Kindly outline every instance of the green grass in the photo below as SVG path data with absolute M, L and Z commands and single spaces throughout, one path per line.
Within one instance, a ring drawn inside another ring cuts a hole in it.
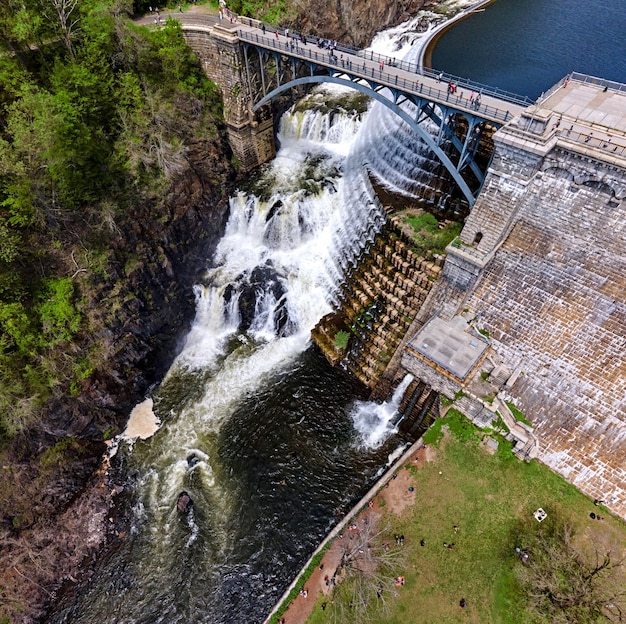
M 505 401 L 506 404 L 516 420 L 532 427 L 532 423 L 526 418 L 525 414 L 518 409 L 513 403 L 509 401 Z
M 607 514 L 603 523 L 590 521 L 589 512 L 597 510 L 592 501 L 542 464 L 521 462 L 511 453 L 511 444 L 499 438 L 499 449 L 494 455 L 488 454 L 481 443 L 487 434 L 477 429 L 457 410 L 450 409 L 445 418 L 437 420 L 424 437 L 426 443 L 435 447 L 436 459 L 420 468 L 410 467 L 417 496 L 416 503 L 401 515 L 395 515 L 388 504 L 382 508 L 392 533 L 403 533 L 408 551 L 407 564 L 397 573 L 406 576 L 406 583 L 393 605 L 391 617 L 372 617 L 372 624 L 440 624 L 466 622 L 485 624 L 523 624 L 532 622 L 525 608 L 525 599 L 518 586 L 514 572 L 519 563 L 515 552 L 517 527 L 539 507 L 570 521 L 581 538 L 591 543 L 598 539 L 601 531 L 617 544 L 626 544 L 626 524 Z M 329 608 L 323 612 L 318 601 L 309 624 L 329 622 Z M 469 605 L 462 611 L 458 605 L 463 596 Z M 453 551 L 443 547 L 444 542 L 456 544 Z M 460 527 L 458 533 L 454 534 L 453 525 Z M 420 539 L 425 539 L 425 547 L 420 546 Z
M 440 225 L 436 217 L 426 211 L 419 214 L 407 214 L 403 215 L 404 222 L 411 227 L 414 251 L 419 255 L 424 255 L 439 254 L 444 252 L 447 245 L 458 236 L 462 228 L 462 224 L 457 222 L 451 222 L 440 228 Z
M 323 549 L 312 558 L 304 573 L 274 614 L 270 617 L 268 624 L 278 624 L 282 616 L 286 611 L 290 604 L 298 595 L 300 590 L 304 588 L 306 583 L 313 572 L 320 564 L 326 551 L 330 548 L 331 542 L 329 542 Z

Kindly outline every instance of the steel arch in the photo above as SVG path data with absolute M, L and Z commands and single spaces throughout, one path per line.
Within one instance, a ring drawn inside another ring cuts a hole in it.
M 360 81 L 365 81 L 370 85 L 369 80 L 356 76 L 352 80 L 329 75 L 311 75 L 286 82 L 278 86 L 263 96 L 263 98 L 253 105 L 252 110 L 256 111 L 279 94 L 296 86 L 301 85 L 323 83 L 334 83 L 355 89 L 367 95 L 380 102 L 395 113 L 410 126 L 437 156 L 452 176 L 466 198 L 470 206 L 474 205 L 478 192 L 472 192 L 460 173 L 462 166 L 459 170 L 439 146 L 440 135 L 436 142 L 433 137 L 422 129 L 417 121 L 404 111 L 396 101 L 392 101 L 370 86 L 363 85 Z M 470 124 L 464 146 L 448 127 L 445 120 L 435 115 L 434 110 L 427 112 L 424 106 L 410 99 L 409 95 L 397 91 L 394 100 L 398 100 L 402 96 L 417 106 L 418 118 L 422 111 L 439 125 L 440 129 L 447 133 L 461 154 L 459 164 L 466 164 L 471 167 L 474 174 L 478 171 L 478 179 L 481 184 L 484 176 L 473 161 L 469 161 L 467 145 L 473 130 L 479 122 L 473 119 Z M 385 85 L 378 85 L 380 90 L 387 89 L 392 90 Z M 346 72 L 341 72 L 342 75 L 350 75 Z

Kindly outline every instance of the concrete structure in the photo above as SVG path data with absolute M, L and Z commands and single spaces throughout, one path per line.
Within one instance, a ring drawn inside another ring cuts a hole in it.
M 482 372 L 498 373 L 498 382 L 490 388 L 500 398 L 511 398 L 532 421 L 539 444 L 538 458 L 592 497 L 605 500 L 612 511 L 626 518 L 626 201 L 626 86 L 574 74 L 565 79 L 494 135 L 495 154 L 481 194 L 458 239 L 449 247 L 443 272 L 410 331 L 412 337 L 435 314 L 453 330 L 462 314 L 489 336 L 492 352 Z M 411 362 L 411 349 L 404 350 L 401 363 L 412 372 L 423 375 L 451 399 L 455 388 L 463 387 L 468 395 L 460 406 L 479 421 L 485 417 L 485 401 L 475 394 L 480 380 L 454 384 L 433 367 L 425 374 L 423 363 Z
M 454 317 L 449 323 L 435 316 L 408 342 L 406 349 L 407 355 L 421 360 L 439 372 L 442 376 L 450 379 L 461 386 L 477 368 L 486 356 L 489 344 L 472 326 L 464 317 Z

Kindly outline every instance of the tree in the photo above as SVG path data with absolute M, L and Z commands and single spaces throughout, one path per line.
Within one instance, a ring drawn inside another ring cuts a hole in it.
M 624 572 L 624 556 L 609 544 L 602 545 L 596 539 L 591 550 L 585 551 L 583 539 L 576 539 L 572 526 L 559 518 L 556 512 L 548 512 L 548 518 L 541 523 L 530 524 L 522 528 L 517 538 L 521 548 L 519 562 L 515 568 L 515 573 L 528 602 L 528 608 L 537 623 L 564 624 L 587 624 L 595 622 L 626 622 L 626 588 Z
M 366 622 L 377 612 L 390 613 L 391 605 L 391 598 L 398 595 L 398 571 L 402 568 L 405 558 L 403 546 L 391 543 L 387 527 L 380 527 L 380 515 L 370 511 L 348 529 L 338 541 L 341 551 L 341 560 L 334 578 L 335 583 L 330 610 L 331 621 L 337 624 L 345 624 L 351 622 Z

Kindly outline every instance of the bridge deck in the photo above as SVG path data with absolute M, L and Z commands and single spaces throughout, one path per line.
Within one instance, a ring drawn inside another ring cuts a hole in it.
M 397 66 L 381 63 L 369 57 L 368 51 L 362 50 L 352 52 L 337 50 L 335 54 L 336 58 L 332 59 L 328 51 L 311 42 L 290 46 L 289 39 L 281 35 L 264 35 L 260 29 L 239 24 L 236 30 L 238 38 L 270 51 L 276 51 L 294 58 L 313 61 L 317 64 L 338 72 L 343 69 L 346 75 L 375 81 L 384 86 L 430 100 L 438 104 L 444 104 L 457 110 L 481 117 L 488 121 L 501 125 L 524 110 L 525 106 L 509 102 L 485 93 L 481 94 L 481 101 L 479 107 L 470 101 L 471 91 L 458 86 L 455 95 L 449 92 L 447 83 L 425 72 L 416 73 Z
M 463 79 L 453 79 L 457 86 L 456 94 L 449 93 L 447 79 L 440 79 L 439 74 L 426 69 L 415 71 L 416 65 L 376 54 L 368 50 L 361 50 L 340 45 L 335 52 L 336 60 L 332 60 L 328 51 L 307 38 L 307 44 L 290 45 L 290 39 L 272 29 L 268 29 L 264 35 L 259 21 L 247 18 L 232 22 L 226 19 L 220 21 L 214 16 L 192 12 L 180 13 L 173 12 L 162 15 L 163 19 L 169 17 L 180 20 L 184 29 L 209 30 L 218 25 L 222 29 L 228 30 L 241 39 L 262 48 L 302 60 L 308 60 L 337 72 L 344 68 L 347 75 L 368 80 L 407 93 L 480 117 L 499 126 L 521 113 L 531 102 L 524 103 L 520 97 L 513 94 L 498 94 L 498 90 L 487 87 L 483 89 L 475 88 L 476 96 L 481 91 L 480 107 L 469 101 L 473 85 Z M 141 24 L 150 26 L 154 18 L 146 17 L 137 21 Z M 384 68 L 381 59 L 385 60 Z

